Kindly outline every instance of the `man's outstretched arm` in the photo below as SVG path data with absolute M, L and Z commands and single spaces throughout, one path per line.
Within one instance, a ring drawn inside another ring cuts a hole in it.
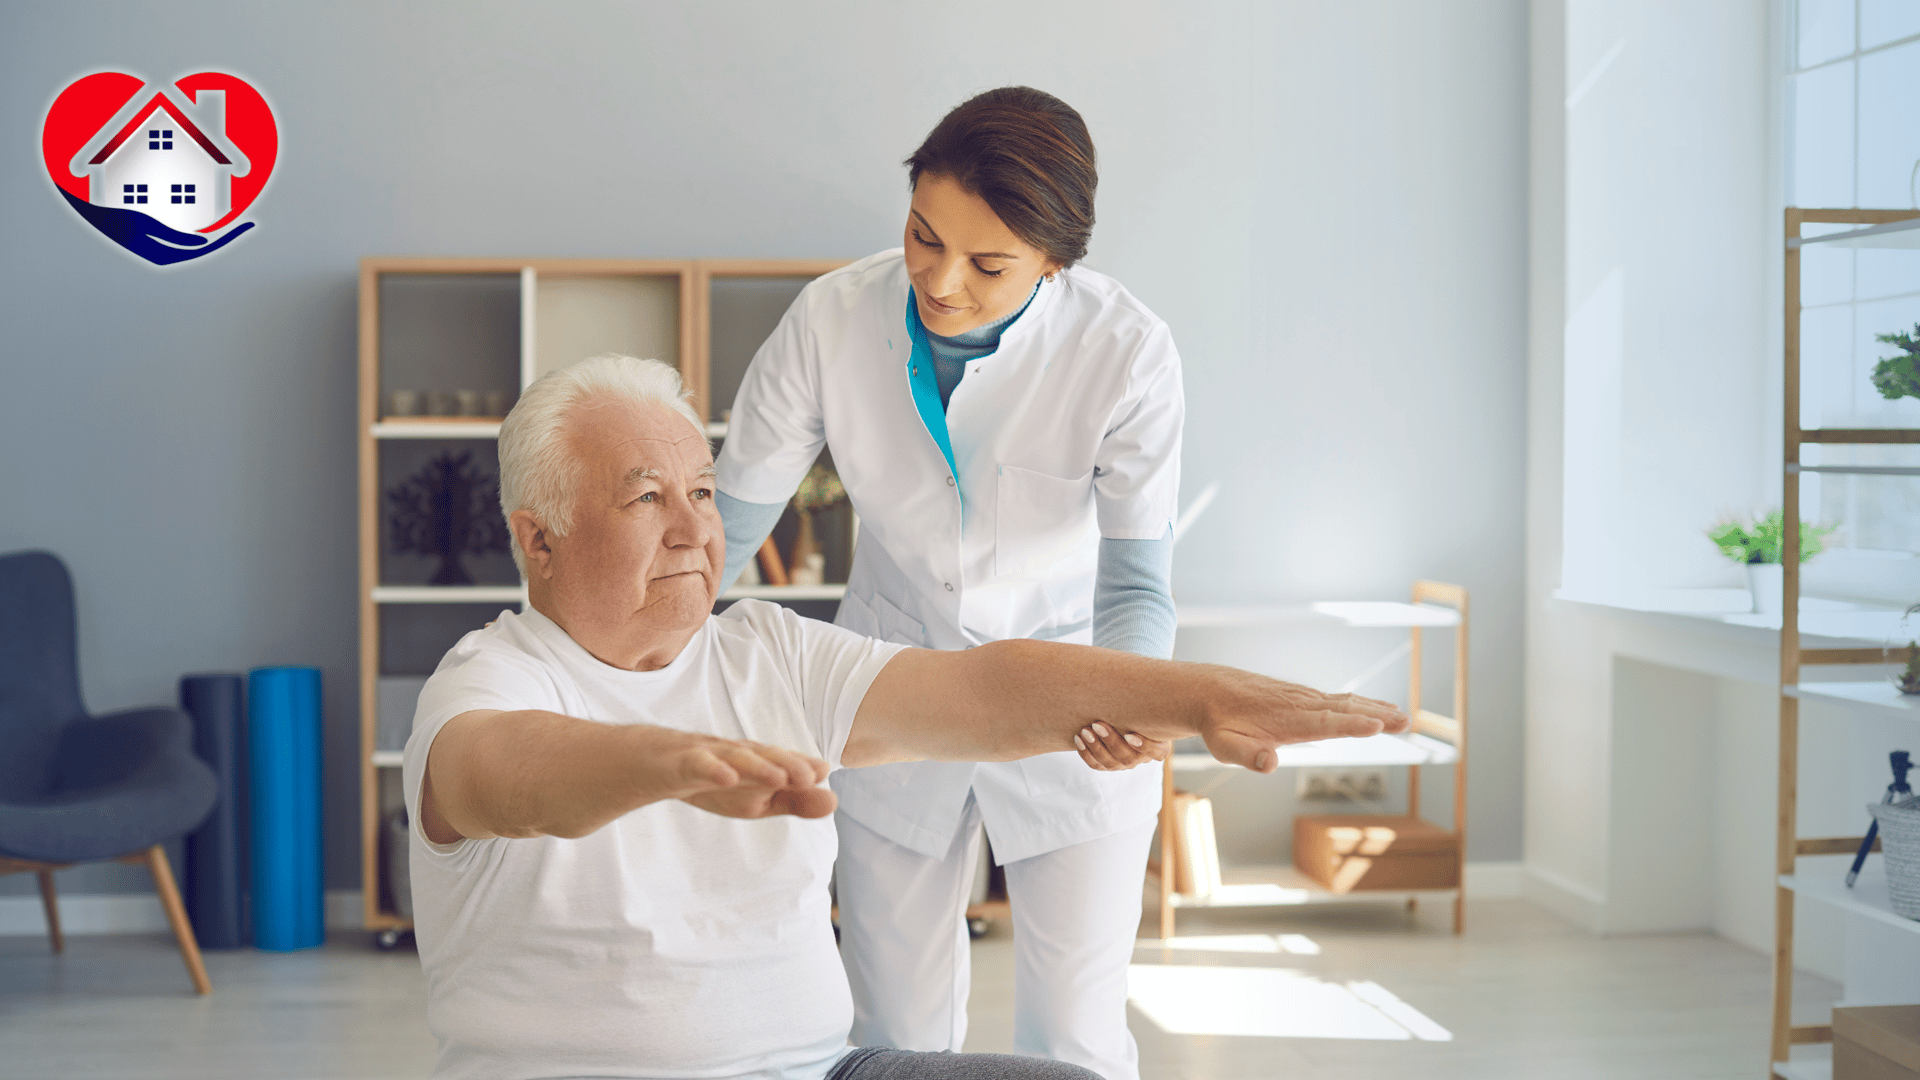
M 439 844 L 494 837 L 585 836 L 628 812 L 653 802 L 676 798 L 725 816 L 752 818 L 780 814 L 817 818 L 833 812 L 833 792 L 819 786 L 829 772 L 825 761 L 774 747 L 645 725 L 610 725 L 543 711 L 478 711 L 457 715 L 441 728 L 431 746 L 421 792 L 421 824 L 426 835 Z
M 858 710 L 841 762 L 849 768 L 908 760 L 1006 760 L 1075 748 L 1074 734 L 1097 721 L 1156 741 L 1201 736 L 1216 758 L 1266 773 L 1277 767 L 1272 749 L 1281 744 L 1405 731 L 1408 719 L 1391 704 L 1349 694 L 1332 695 L 1228 667 L 1153 659 L 1089 646 L 1027 640 L 1006 640 L 956 652 L 909 649 L 896 655 L 875 679 Z

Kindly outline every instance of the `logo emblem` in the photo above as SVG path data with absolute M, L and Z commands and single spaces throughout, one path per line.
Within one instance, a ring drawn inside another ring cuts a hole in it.
M 278 131 L 270 108 L 256 89 L 235 75 L 213 72 L 194 73 L 171 84 L 150 83 L 129 73 L 105 72 L 84 76 L 65 88 L 49 108 L 42 131 L 43 158 L 54 183 L 71 207 L 105 236 L 141 258 L 158 265 L 170 265 L 210 255 L 255 226 L 240 219 L 264 187 L 277 159 Z

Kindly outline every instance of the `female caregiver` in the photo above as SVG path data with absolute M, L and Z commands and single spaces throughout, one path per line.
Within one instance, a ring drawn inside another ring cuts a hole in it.
M 1007 637 L 1084 642 L 1163 658 L 1171 655 L 1175 617 L 1168 584 L 1184 408 L 1179 360 L 1166 325 L 1110 277 L 1079 267 L 1094 221 L 1095 151 L 1081 116 L 1060 99 L 1017 86 L 985 92 L 952 110 L 906 162 L 912 194 L 903 243 L 809 283 L 754 358 L 738 394 L 717 469 L 730 584 L 758 548 L 825 443 L 860 519 L 860 538 L 837 624 L 875 637 L 925 648 L 960 649 Z M 855 999 L 854 1043 L 917 1050 L 962 1049 L 970 959 L 963 915 L 983 821 L 1010 891 L 1016 954 L 1017 1049 L 1081 1065 L 1110 1080 L 1137 1080 L 1137 1050 L 1125 1023 L 1126 973 L 1141 912 L 1141 878 L 1160 798 L 1159 768 L 1129 768 L 1165 755 L 1162 743 L 1135 746 L 1101 724 L 1070 751 L 1004 764 L 922 762 L 837 771 L 841 945 Z

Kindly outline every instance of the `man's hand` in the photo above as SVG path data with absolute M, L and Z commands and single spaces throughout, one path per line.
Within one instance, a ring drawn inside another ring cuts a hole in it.
M 537 710 L 510 712 L 476 710 L 448 720 L 431 747 L 421 791 L 421 826 L 429 840 L 449 844 L 464 838 L 552 836 L 571 838 L 585 837 L 623 814 L 660 800 L 681 799 L 705 811 L 744 819 L 786 814 L 816 819 L 833 812 L 835 795 L 821 786 L 829 767 L 819 759 L 776 747 L 647 725 L 610 725 Z
M 908 648 L 893 656 L 872 683 L 858 711 L 840 762 L 850 768 L 913 760 L 1004 761 L 1075 747 L 1089 767 L 1104 770 L 1127 768 L 1166 754 L 1166 742 L 1199 734 L 1217 759 L 1267 773 L 1278 766 L 1271 749 L 1284 744 L 1407 731 L 1408 719 L 1389 703 L 1348 694 L 1332 695 L 1224 666 L 1162 660 L 1070 643 L 1009 639 L 951 652 Z
M 724 816 L 752 819 L 785 814 L 806 818 L 820 818 L 832 813 L 837 803 L 833 791 L 820 786 L 829 772 L 825 761 L 767 745 L 674 732 L 689 741 L 662 764 L 673 768 L 676 782 L 673 796 L 701 809 Z
M 1408 717 L 1389 703 L 1352 694 L 1327 694 L 1305 686 L 1265 678 L 1228 668 L 1215 668 L 1225 693 L 1214 696 L 1198 731 L 1215 758 L 1266 774 L 1278 767 L 1272 746 L 1345 737 L 1356 738 L 1385 733 L 1397 734 L 1409 729 Z

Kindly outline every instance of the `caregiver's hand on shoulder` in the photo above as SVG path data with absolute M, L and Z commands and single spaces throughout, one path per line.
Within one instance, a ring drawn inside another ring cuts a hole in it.
M 1274 746 L 1344 737 L 1366 737 L 1383 733 L 1397 734 L 1408 730 L 1409 719 L 1393 704 L 1353 694 L 1327 694 L 1312 688 L 1229 669 L 1218 669 L 1222 674 L 1215 693 L 1209 696 L 1199 733 L 1216 759 L 1264 773 L 1277 769 Z
M 1083 761 L 1091 768 L 1102 771 L 1126 771 L 1148 761 L 1165 760 L 1171 750 L 1170 742 L 1151 740 L 1133 732 L 1121 733 L 1104 723 L 1096 721 L 1078 732 L 1074 738 L 1076 748 Z

